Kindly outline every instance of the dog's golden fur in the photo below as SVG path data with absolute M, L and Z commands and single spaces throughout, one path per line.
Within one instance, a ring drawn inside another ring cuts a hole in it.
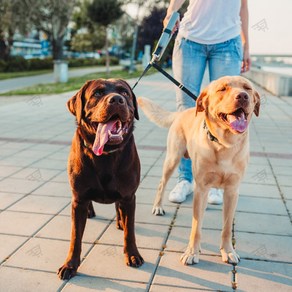
M 162 199 L 167 182 L 181 158 L 187 153 L 192 161 L 192 168 L 195 180 L 192 228 L 189 244 L 181 259 L 184 264 L 193 264 L 199 262 L 200 242 L 203 217 L 207 202 L 208 191 L 212 187 L 224 189 L 223 226 L 220 250 L 223 262 L 237 263 L 239 258 L 232 246 L 231 238 L 232 224 L 237 203 L 239 186 L 248 163 L 249 155 L 249 145 L 248 124 L 253 114 L 259 116 L 260 100 L 259 95 L 250 82 L 242 77 L 225 76 L 211 83 L 199 96 L 196 107 L 180 112 L 171 113 L 164 110 L 147 98 L 138 98 L 138 104 L 149 119 L 160 126 L 170 128 L 167 143 L 167 151 L 163 169 L 163 174 L 158 189 L 152 212 L 157 215 L 163 215 Z

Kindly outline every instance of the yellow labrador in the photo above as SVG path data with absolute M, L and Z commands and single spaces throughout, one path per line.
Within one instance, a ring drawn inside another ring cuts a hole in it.
M 223 221 L 222 235 L 220 249 L 223 262 L 238 263 L 239 257 L 233 248 L 231 240 L 232 225 L 238 198 L 239 186 L 248 163 L 249 157 L 249 142 L 248 125 L 253 114 L 259 116 L 260 102 L 260 96 L 247 79 L 239 76 L 225 76 L 211 83 L 198 97 L 196 108 L 188 109 L 182 112 L 170 112 L 166 111 L 146 98 L 138 98 L 138 104 L 149 119 L 160 126 L 169 128 L 166 157 L 164 163 L 162 177 L 158 189 L 153 209 L 153 215 L 164 215 L 162 200 L 167 182 L 182 156 L 189 156 L 192 161 L 192 168 L 195 181 L 193 209 L 192 229 L 188 246 L 181 258 L 182 263 L 190 265 L 199 262 L 200 244 L 203 217 L 207 202 L 207 195 L 210 187 L 224 188 Z

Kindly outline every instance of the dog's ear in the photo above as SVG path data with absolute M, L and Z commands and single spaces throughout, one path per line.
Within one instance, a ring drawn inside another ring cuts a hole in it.
M 253 90 L 253 94 L 255 101 L 255 103 L 254 112 L 257 117 L 259 116 L 260 108 L 261 99 L 259 94 L 254 88 Z
M 77 124 L 80 124 L 82 116 L 83 108 L 83 102 L 85 91 L 87 88 L 90 82 L 91 81 L 87 81 L 77 93 L 71 98 L 67 101 L 67 107 L 70 112 L 75 116 L 76 116 Z
M 198 112 L 201 112 L 206 110 L 208 101 L 208 87 L 204 89 L 200 94 L 196 102 L 196 116 Z

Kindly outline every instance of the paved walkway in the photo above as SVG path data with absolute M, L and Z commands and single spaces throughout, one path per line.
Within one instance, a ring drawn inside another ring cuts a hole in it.
M 0 93 L 4 93 L 13 90 L 20 89 L 26 87 L 35 85 L 40 84 L 54 83 L 54 76 L 53 72 L 51 73 L 43 74 L 39 75 L 24 77 L 14 78 L 10 79 L 0 80 Z M 97 72 L 102 72 L 106 70 L 104 66 L 100 66 L 96 67 L 91 67 L 74 69 L 69 69 L 68 73 L 68 77 L 70 78 L 84 75 Z M 122 67 L 118 65 L 119 66 L 111 66 L 111 70 L 114 70 Z
M 76 277 L 67 282 L 60 281 L 55 273 L 65 259 L 69 247 L 70 227 L 70 191 L 67 180 L 66 165 L 70 142 L 75 128 L 74 119 L 66 109 L 65 104 L 72 93 L 48 96 L 32 96 L 18 102 L 0 106 L 0 291 L 153 291 L 231 291 L 231 266 L 220 261 L 219 250 L 222 207 L 208 206 L 203 227 L 202 252 L 200 263 L 194 266 L 183 266 L 178 259 L 187 245 L 192 216 L 191 197 L 181 205 L 169 203 L 165 197 L 166 216 L 162 217 L 152 216 L 151 210 L 156 188 L 159 181 L 165 153 L 167 130 L 159 128 L 149 122 L 140 111 L 141 120 L 136 123 L 135 135 L 142 164 L 141 184 L 137 193 L 136 232 L 138 247 L 146 262 L 139 270 L 124 266 L 122 251 L 123 233 L 115 228 L 115 213 L 113 205 L 95 205 L 97 217 L 88 221 L 83 240 L 82 263 Z M 292 291 L 292 228 L 291 224 L 292 204 L 292 98 L 281 99 L 261 90 L 262 102 L 260 118 L 254 118 L 250 126 L 251 154 L 250 166 L 240 189 L 240 197 L 236 215 L 236 230 L 237 250 L 242 259 L 238 267 L 238 291 Z M 136 89 L 136 94 L 152 98 L 169 109 L 175 109 L 173 85 L 161 75 L 156 74 L 143 78 Z M 177 180 L 174 176 L 167 187 L 169 191 Z

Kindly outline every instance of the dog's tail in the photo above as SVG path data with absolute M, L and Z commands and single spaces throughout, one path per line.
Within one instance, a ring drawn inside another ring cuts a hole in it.
M 139 106 L 142 110 L 149 120 L 161 127 L 168 128 L 170 127 L 174 120 L 177 114 L 176 112 L 170 112 L 166 110 L 165 110 L 155 103 L 150 100 L 150 99 L 143 97 L 139 97 L 137 101 Z

